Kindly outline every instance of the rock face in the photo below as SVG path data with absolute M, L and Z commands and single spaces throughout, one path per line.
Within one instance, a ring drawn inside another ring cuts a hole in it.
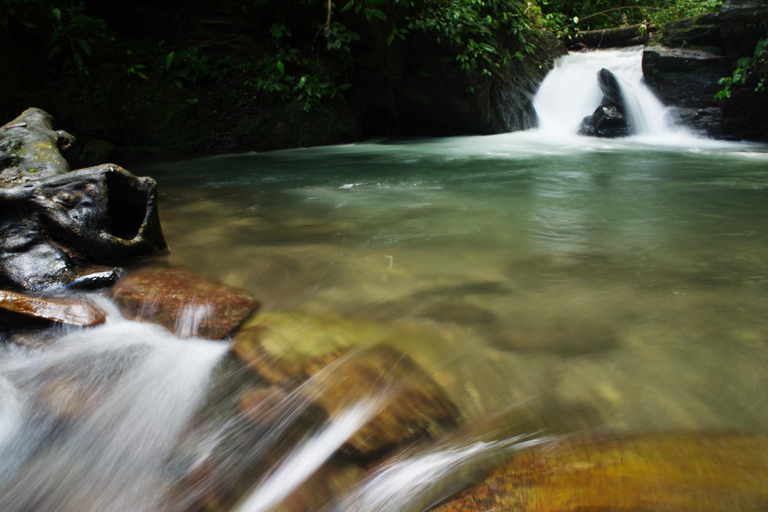
M 106 317 L 104 312 L 87 303 L 61 299 L 43 299 L 8 291 L 0 290 L 0 318 L 7 320 L 9 313 L 35 319 L 81 327 L 85 327 L 103 323 Z
M 467 490 L 432 510 L 436 512 L 478 512 L 490 510 L 523 510 L 533 512 L 676 510 L 711 512 L 726 510 L 755 511 L 764 510 L 768 500 L 768 488 L 763 484 L 768 476 L 768 460 L 764 455 L 768 445 L 768 438 L 764 436 L 730 435 L 668 435 L 655 437 L 564 440 L 515 455 L 508 465 L 490 474 L 482 483 Z
M 765 27 L 768 22 L 768 4 L 753 0 L 731 0 L 718 12 L 668 24 L 643 52 L 643 72 L 647 84 L 666 105 L 678 108 L 673 115 L 682 124 L 702 133 L 716 138 L 768 140 L 768 117 L 763 114 L 768 111 L 768 94 L 754 91 L 758 79 L 750 76 L 744 85 L 736 87 L 730 98 L 718 102 L 714 95 L 724 87 L 717 82 L 720 78 L 730 76 L 739 58 L 752 56 L 758 41 L 766 36 Z
M 138 178 L 116 165 L 107 164 L 71 172 L 67 163 L 58 151 L 67 148 L 75 139 L 65 132 L 52 130 L 53 118 L 44 111 L 32 108 L 25 111 L 17 118 L 0 128 L 0 280 L 9 286 L 29 290 L 40 290 L 70 284 L 89 287 L 114 282 L 119 273 L 114 269 L 92 266 L 98 263 L 109 263 L 134 257 L 154 254 L 166 248 L 157 213 L 156 183 L 150 178 Z
M 113 288 L 111 295 L 120 307 L 123 314 L 129 318 L 161 324 L 181 337 L 200 336 L 212 339 L 221 339 L 229 335 L 254 311 L 259 307 L 259 302 L 245 291 L 233 288 L 219 282 L 184 269 L 155 267 L 134 272 L 124 278 Z

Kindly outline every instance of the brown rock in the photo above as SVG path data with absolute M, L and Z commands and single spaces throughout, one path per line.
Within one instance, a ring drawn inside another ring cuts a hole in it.
M 277 421 L 280 415 L 282 403 L 286 400 L 287 396 L 286 392 L 282 388 L 275 386 L 265 388 L 254 388 L 247 391 L 240 395 L 238 406 L 239 412 L 253 423 L 260 425 L 268 425 Z
M 316 376 L 321 372 L 328 373 L 310 384 L 307 390 L 309 396 L 315 397 L 315 403 L 332 416 L 359 400 L 370 399 L 381 400 L 381 410 L 349 439 L 346 446 L 364 457 L 368 457 L 403 443 L 420 439 L 435 438 L 448 427 L 456 425 L 460 417 L 459 411 L 447 397 L 441 387 L 432 380 L 423 369 L 407 355 L 391 347 L 381 345 L 356 351 L 341 349 L 303 365 L 302 373 L 308 378 Z
M 508 465 L 491 473 L 485 480 L 432 510 L 436 512 L 478 512 L 490 510 L 522 510 L 530 512 L 655 511 L 760 511 L 768 509 L 768 458 L 764 455 L 768 449 L 768 436 L 688 434 L 651 437 L 565 440 L 517 454 Z
M 258 301 L 245 291 L 230 287 L 220 282 L 181 268 L 167 268 L 155 267 L 137 271 L 120 280 L 112 291 L 112 296 L 126 317 L 160 324 L 172 330 L 179 336 L 186 337 L 197 335 L 213 339 L 222 339 L 235 330 L 260 305 Z
M 106 317 L 104 312 L 89 304 L 72 300 L 60 299 L 43 299 L 9 291 L 0 290 L 0 309 L 8 312 L 27 317 L 76 326 L 85 327 L 103 323 Z

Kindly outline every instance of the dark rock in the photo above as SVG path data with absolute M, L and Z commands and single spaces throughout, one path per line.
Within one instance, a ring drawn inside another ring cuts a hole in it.
M 764 456 L 768 443 L 768 437 L 761 435 L 736 435 L 689 434 L 636 437 L 576 438 L 561 439 L 515 454 L 507 465 L 493 472 L 481 482 L 431 510 L 435 512 L 478 512 L 492 510 L 524 510 L 534 512 L 689 510 L 712 512 L 727 510 L 764 510 L 768 500 L 768 488 L 763 484 L 768 476 L 768 460 Z
M 123 269 L 115 267 L 89 266 L 90 267 L 79 268 L 72 271 L 67 274 L 65 279 L 67 288 L 89 290 L 103 288 L 114 284 L 123 276 Z
M 723 41 L 717 20 L 718 16 L 716 13 L 708 13 L 695 17 L 667 23 L 666 23 L 658 39 L 661 45 L 671 47 L 685 48 L 696 47 L 723 47 Z
M 622 108 L 615 104 L 606 104 L 597 108 L 593 115 L 585 117 L 578 133 L 582 135 L 610 138 L 624 137 L 630 135 L 632 132 Z
M 70 170 L 66 161 L 59 152 L 68 148 L 74 141 L 74 137 L 65 132 L 53 130 L 53 117 L 39 109 L 31 108 L 26 110 L 18 117 L 0 128 L 0 186 L 7 187 L 33 180 L 37 180 L 65 173 Z
M 598 84 L 605 97 L 607 98 L 609 103 L 613 103 L 618 106 L 623 108 L 625 106 L 621 88 L 615 75 L 610 71 L 604 68 L 598 72 Z
M 4 290 L 0 290 L 0 307 L 4 312 L 4 318 L 9 314 L 18 315 L 35 319 L 64 324 L 85 327 L 103 323 L 106 317 L 104 312 L 87 303 L 63 299 L 44 299 Z
M 88 262 L 106 262 L 154 254 L 166 249 L 157 211 L 156 183 L 150 178 L 138 178 L 118 166 L 106 164 L 94 168 L 84 169 L 29 182 L 12 188 L 0 188 L 0 232 L 4 235 L 0 242 L 0 275 L 15 286 L 25 289 L 44 289 L 68 283 L 67 275 Z
M 669 115 L 674 125 L 684 126 L 698 134 L 718 138 L 723 138 L 722 125 L 722 116 L 721 109 L 717 107 L 706 107 L 704 108 L 676 108 L 670 111 Z
M 111 292 L 111 296 L 118 304 L 126 317 L 162 325 L 183 337 L 200 336 L 212 339 L 221 339 L 229 335 L 254 311 L 259 307 L 259 302 L 245 291 L 230 287 L 220 282 L 181 268 L 164 268 L 156 267 L 141 270 L 130 274 L 118 282 Z
M 757 0 L 730 0 L 716 13 L 667 24 L 655 40 L 667 46 L 648 46 L 643 53 L 643 72 L 647 84 L 666 105 L 684 109 L 674 115 L 686 126 L 713 137 L 731 139 L 768 140 L 768 121 L 765 115 L 768 102 L 766 95 L 755 91 L 759 72 L 752 73 L 744 86 L 732 88 L 731 97 L 721 102 L 715 100 L 715 96 L 723 87 L 717 82 L 720 78 L 730 76 L 738 58 L 753 56 L 757 42 L 765 37 L 768 24 L 768 4 Z M 720 109 L 721 115 L 714 114 L 714 109 Z
M 756 140 L 768 143 L 768 92 L 762 91 L 755 91 L 753 87 L 738 87 L 732 91 L 731 97 L 723 101 L 721 106 L 722 116 L 722 126 L 724 138 L 740 140 Z
M 762 0 L 731 0 L 726 2 L 717 14 L 717 21 L 728 59 L 732 62 L 743 56 L 751 56 L 754 52 L 757 42 L 766 37 L 766 28 L 768 24 L 768 3 Z
M 724 56 L 707 51 L 657 46 L 649 46 L 644 50 L 642 65 L 646 83 L 664 104 L 686 108 L 705 108 L 717 106 L 714 96 L 721 88 L 717 81 L 729 73 L 728 63 Z

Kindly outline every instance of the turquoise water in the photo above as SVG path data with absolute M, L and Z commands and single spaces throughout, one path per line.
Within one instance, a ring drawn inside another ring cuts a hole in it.
M 768 146 L 677 138 L 610 141 L 572 137 L 555 140 L 532 132 L 484 137 L 380 142 L 157 163 L 131 170 L 157 178 L 161 194 L 161 218 L 174 262 L 252 291 L 263 301 L 263 311 L 296 311 L 417 326 L 439 333 L 443 343 L 429 341 L 406 348 L 412 356 L 435 374 L 469 419 L 514 406 L 520 431 L 572 432 L 586 428 L 608 428 L 626 431 L 715 430 L 765 431 L 768 420 L 768 213 Z

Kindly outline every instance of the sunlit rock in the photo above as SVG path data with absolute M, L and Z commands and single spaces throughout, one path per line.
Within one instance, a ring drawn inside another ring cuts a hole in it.
M 200 336 L 212 339 L 221 339 L 233 332 L 249 315 L 259 307 L 259 302 L 248 293 L 242 290 L 230 287 L 220 282 L 181 268 L 154 267 L 137 271 L 120 280 L 110 293 L 126 317 L 159 324 L 173 331 L 181 337 Z
M 764 486 L 768 475 L 768 460 L 765 456 L 768 445 L 768 437 L 741 435 L 702 435 L 691 434 L 650 437 L 564 440 L 516 454 L 506 466 L 493 472 L 482 482 L 432 510 L 436 512 L 484 512 L 490 510 L 522 510 L 534 512 L 635 511 L 645 510 L 706 511 L 761 511 L 768 503 L 768 487 Z
M 83 327 L 104 323 L 106 317 L 103 311 L 88 303 L 65 299 L 43 299 L 0 289 L 0 320 L 5 321 L 9 319 L 19 321 L 19 316 L 27 318 Z

